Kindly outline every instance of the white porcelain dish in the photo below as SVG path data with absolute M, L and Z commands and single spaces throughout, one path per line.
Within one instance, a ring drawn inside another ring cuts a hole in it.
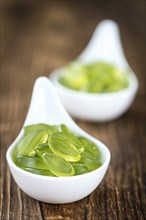
M 109 121 L 114 119 L 120 116 L 128 110 L 133 101 L 137 91 L 138 87 L 138 81 L 136 76 L 129 65 L 124 54 L 120 38 L 120 34 L 118 26 L 114 21 L 108 20 L 104 20 L 98 25 L 94 32 L 92 37 L 87 46 L 81 54 L 77 59 L 78 60 L 84 63 L 92 63 L 98 61 L 104 61 L 115 65 L 121 69 L 125 71 L 129 72 L 129 86 L 125 89 L 118 91 L 118 92 L 94 94 L 81 92 L 76 91 L 65 87 L 58 82 L 58 78 L 63 72 L 63 67 L 55 70 L 50 74 L 50 78 L 56 88 L 60 98 L 68 112 L 73 116 L 78 118 L 95 122 L 98 121 L 98 122 Z
M 31 101 L 27 116 L 25 121 L 24 126 L 31 124 L 39 123 L 58 124 L 64 123 L 73 131 L 80 135 L 84 136 L 91 140 L 96 144 L 97 144 L 100 150 L 103 165 L 99 168 L 89 173 L 84 174 L 76 176 L 66 177 L 53 177 L 43 176 L 27 172 L 23 170 L 16 166 L 12 159 L 12 153 L 16 143 L 22 134 L 24 130 L 21 130 L 17 138 L 8 149 L 6 155 L 7 160 L 10 170 L 15 181 L 18 185 L 23 191 L 34 199 L 48 203 L 53 203 L 57 204 L 68 203 L 76 201 L 81 199 L 85 197 L 95 190 L 102 180 L 106 172 L 109 165 L 110 159 L 110 152 L 106 146 L 98 140 L 94 138 L 85 132 L 75 124 L 66 111 L 60 101 L 53 86 L 47 77 L 41 77 L 36 80 L 34 87 Z

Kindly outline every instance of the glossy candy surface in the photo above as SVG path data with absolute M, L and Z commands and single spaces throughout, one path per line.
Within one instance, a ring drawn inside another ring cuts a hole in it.
M 62 124 L 58 126 L 54 125 L 40 124 L 35 124 L 24 127 L 24 131 L 23 135 L 16 145 L 14 149 L 13 155 L 13 159 L 16 165 L 25 170 L 36 174 L 48 176 L 69 176 L 78 175 L 92 171 L 96 169 L 102 165 L 100 158 L 100 152 L 97 146 L 86 138 L 78 136 L 69 129 L 66 125 Z

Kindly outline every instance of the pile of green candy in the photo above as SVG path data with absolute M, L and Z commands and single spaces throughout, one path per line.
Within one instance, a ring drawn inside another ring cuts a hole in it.
M 100 152 L 96 145 L 85 137 L 78 136 L 70 130 L 65 124 L 58 125 L 38 124 L 34 124 L 24 127 L 24 131 L 23 135 L 19 140 L 15 146 L 13 152 L 13 160 L 15 164 L 24 170 L 37 174 L 48 176 L 70 176 L 83 174 L 94 170 L 101 166 L 102 164 L 100 160 Z
M 129 82 L 128 81 L 128 73 L 121 70 L 114 65 L 108 63 L 102 62 L 98 62 L 90 64 L 85 64 L 75 61 L 77 62 L 70 63 L 63 71 L 59 79 L 59 82 L 66 87 L 72 89 L 79 91 L 90 93 L 102 93 L 115 92 L 123 89 L 127 87 L 128 87 Z

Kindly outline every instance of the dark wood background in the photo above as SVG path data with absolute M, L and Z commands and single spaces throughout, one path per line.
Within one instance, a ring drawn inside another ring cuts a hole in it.
M 145 162 L 146 158 L 145 145 L 145 121 L 146 117 L 145 104 L 145 79 L 146 70 L 145 66 L 146 58 L 145 50 L 146 42 L 145 1 L 140 0 L 102 1 L 71 0 L 27 1 L 15 1 L 1 1 L 1 91 L 1 126 L 0 165 L 1 163 L 0 180 L 1 195 L 0 202 L 0 219 L 5 220 L 75 220 L 119 220 L 142 220 L 146 218 L 146 202 L 144 177 L 146 169 Z M 80 53 L 87 43 L 90 38 L 95 27 L 101 19 L 113 19 L 120 25 L 122 39 L 126 55 L 129 62 L 138 77 L 139 83 L 139 89 L 135 101 L 128 111 L 121 117 L 116 120 L 106 123 L 91 123 L 79 120 L 75 120 L 78 125 L 83 129 L 106 144 L 111 151 L 112 157 L 108 172 L 99 187 L 89 196 L 75 203 L 59 205 L 46 204 L 35 200 L 29 197 L 18 188 L 10 174 L 5 158 L 6 150 L 15 138 L 23 124 L 28 108 L 35 79 L 39 76 L 43 75 L 48 76 L 53 69 L 68 62 L 76 57 Z

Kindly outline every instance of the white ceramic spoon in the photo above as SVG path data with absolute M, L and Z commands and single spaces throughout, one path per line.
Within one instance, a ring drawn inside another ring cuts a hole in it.
M 50 77 L 55 86 L 62 101 L 67 110 L 72 116 L 83 119 L 93 121 L 93 122 L 98 121 L 100 122 L 105 121 L 109 121 L 118 117 L 122 115 L 129 108 L 133 101 L 137 91 L 138 87 L 138 81 L 134 73 L 128 63 L 124 54 L 120 38 L 120 34 L 118 26 L 114 21 L 108 20 L 101 21 L 95 30 L 91 39 L 86 47 L 81 54 L 81 55 L 76 59 L 84 63 L 92 63 L 98 61 L 103 61 L 111 63 L 128 72 L 129 72 L 129 85 L 127 88 L 117 92 L 109 93 L 95 94 L 80 92 L 66 88 L 58 82 L 59 75 L 63 73 L 63 68 L 56 69 L 51 73 Z
M 36 80 L 34 87 L 31 101 L 29 109 L 24 125 L 34 124 L 38 123 L 59 124 L 63 123 L 67 125 L 70 129 L 78 134 L 86 137 L 94 142 L 99 147 L 101 154 L 102 161 L 103 165 L 99 168 L 92 172 L 76 176 L 66 177 L 53 177 L 43 176 L 27 172 L 21 169 L 13 163 L 12 155 L 15 145 L 23 132 L 23 128 L 16 139 L 8 149 L 6 156 L 9 167 L 13 177 L 20 188 L 26 193 L 33 198 L 43 202 L 60 204 L 61 203 L 67 203 L 76 201 L 81 199 L 85 197 L 91 193 L 99 184 L 102 180 L 106 172 L 109 165 L 110 159 L 110 153 L 107 147 L 102 143 L 89 135 L 79 128 L 70 117 L 64 108 L 59 99 L 53 86 L 47 77 L 41 77 Z

